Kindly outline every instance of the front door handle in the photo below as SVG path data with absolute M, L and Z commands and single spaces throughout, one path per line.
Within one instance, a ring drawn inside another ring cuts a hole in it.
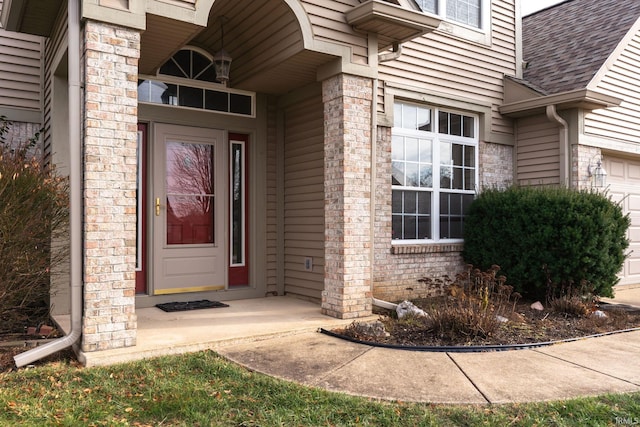
M 156 216 L 160 216 L 160 198 L 156 198 L 155 203 L 155 214 Z

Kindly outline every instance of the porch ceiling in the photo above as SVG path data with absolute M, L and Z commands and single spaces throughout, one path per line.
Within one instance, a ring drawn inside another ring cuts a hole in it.
M 249 1 L 227 0 L 217 0 L 211 11 L 207 28 L 194 32 L 195 28 L 170 19 L 147 15 L 147 30 L 142 34 L 141 47 L 140 72 L 144 74 L 155 74 L 156 70 L 181 47 L 187 44 L 199 47 L 213 55 L 222 48 L 221 25 L 220 17 L 224 17 L 224 48 L 233 58 L 230 77 L 230 87 L 271 94 L 282 94 L 294 88 L 303 86 L 316 81 L 316 71 L 319 66 L 331 60 L 333 56 L 305 50 L 301 30 L 293 13 L 282 0 L 255 0 Z
M 59 12 L 62 4 L 62 0 L 4 0 L 2 7 L 2 24 L 5 29 L 12 31 L 17 31 L 29 34 L 44 36 L 49 36 Z

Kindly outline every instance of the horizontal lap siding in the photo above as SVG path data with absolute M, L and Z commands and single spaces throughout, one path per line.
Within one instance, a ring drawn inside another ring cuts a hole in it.
M 284 193 L 284 276 L 286 292 L 313 298 L 320 298 L 324 285 L 324 191 L 323 106 L 319 97 L 298 103 L 285 111 L 285 121 L 284 180 L 285 184 Z M 304 257 L 313 257 L 313 271 L 309 272 L 304 269 Z
M 267 126 L 268 130 L 267 141 L 267 191 L 266 198 L 267 202 L 266 209 L 266 245 L 267 249 L 266 258 L 266 278 L 267 292 L 277 292 L 277 248 L 278 240 L 277 225 L 278 200 L 277 177 L 278 173 L 277 146 L 277 134 L 276 130 L 277 116 L 277 109 L 275 104 L 271 102 L 268 108 Z
M 516 160 L 516 181 L 521 185 L 555 185 L 560 183 L 560 166 L 559 133 L 558 127 L 548 121 L 543 115 L 518 120 L 517 133 Z
M 515 75 L 516 42 L 515 37 L 515 8 L 513 2 L 505 1 L 493 1 L 491 41 L 490 45 L 475 43 L 437 31 L 403 44 L 402 56 L 397 60 L 382 64 L 380 68 L 380 78 L 385 81 L 412 86 L 426 93 L 435 92 L 469 99 L 482 104 L 491 103 L 492 107 L 491 131 L 510 135 L 513 131 L 511 121 L 501 116 L 497 110 L 503 101 L 503 75 Z
M 39 37 L 0 30 L 0 87 L 0 106 L 4 107 L 37 110 L 41 110 L 41 65 L 40 60 L 43 47 L 43 39 Z
M 625 49 L 597 85 L 597 89 L 605 93 L 624 99 L 619 107 L 594 111 L 585 117 L 585 133 L 591 135 L 622 140 L 640 144 L 640 130 L 638 126 L 640 122 L 640 34 L 636 34 Z
M 52 100 L 53 78 L 56 70 L 53 67 L 58 65 L 51 62 L 56 58 L 60 57 L 60 52 L 67 47 L 67 18 L 66 20 L 67 10 L 66 6 L 63 2 L 58 20 L 55 25 L 51 37 L 46 40 L 45 47 L 44 79 L 43 96 L 43 101 L 44 121 L 43 125 L 44 131 L 44 143 L 45 161 L 50 161 L 52 154 L 52 148 L 51 144 L 52 140 Z
M 350 25 L 346 23 L 345 12 L 360 4 L 356 1 L 301 0 L 301 2 L 306 12 L 313 27 L 314 34 L 316 39 L 345 45 L 352 47 L 352 62 L 360 64 L 368 64 L 368 59 L 367 50 L 368 44 L 366 35 L 356 33 Z

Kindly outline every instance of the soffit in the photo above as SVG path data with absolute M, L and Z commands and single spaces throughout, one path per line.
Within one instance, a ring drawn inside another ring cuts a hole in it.
M 48 37 L 51 33 L 62 4 L 62 0 L 5 0 L 2 9 L 2 23 L 5 29 L 12 31 L 20 32 L 35 35 Z
M 147 30 L 142 34 L 140 72 L 144 74 L 155 74 L 156 70 L 177 51 L 185 45 L 190 45 L 198 47 L 213 55 L 222 48 L 221 17 L 224 17 L 224 49 L 232 58 L 229 87 L 270 94 L 281 94 L 295 88 L 304 86 L 317 80 L 317 67 L 335 58 L 331 55 L 305 50 L 301 29 L 291 9 L 281 0 L 255 0 L 251 1 L 217 0 L 211 10 L 207 27 L 198 29 L 194 34 L 188 35 L 195 28 L 183 27 L 176 27 L 177 22 L 170 19 L 147 15 Z
M 155 74 L 156 70 L 170 58 L 175 52 L 188 43 L 191 38 L 201 30 L 201 27 L 190 23 L 175 20 L 157 15 L 147 14 L 146 19 L 146 30 L 142 32 L 140 41 L 141 45 L 141 53 L 139 63 L 139 72 L 142 74 Z
M 418 37 L 435 30 L 442 20 L 438 17 L 396 5 L 387 1 L 375 0 L 369 0 L 355 7 L 346 13 L 347 22 L 360 32 L 377 33 L 380 51 L 387 49 L 396 43 L 401 43 Z

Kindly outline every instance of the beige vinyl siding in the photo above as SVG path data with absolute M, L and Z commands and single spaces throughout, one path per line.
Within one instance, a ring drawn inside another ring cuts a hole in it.
M 267 181 L 266 186 L 266 262 L 266 293 L 277 292 L 278 288 L 277 264 L 278 242 L 278 196 L 279 192 L 277 187 L 278 183 L 278 165 L 277 132 L 277 109 L 274 103 L 270 101 L 267 112 L 267 138 L 266 161 L 266 177 Z
M 548 121 L 545 115 L 539 115 L 520 119 L 517 124 L 516 161 L 516 182 L 521 185 L 555 185 L 560 184 L 560 151 L 558 127 Z
M 640 144 L 640 131 L 638 127 L 640 120 L 640 33 L 636 33 L 627 46 L 596 86 L 599 91 L 624 99 L 619 107 L 597 110 L 585 116 L 585 133 L 597 137 L 611 138 Z
M 0 30 L 0 107 L 16 108 L 34 110 L 41 110 L 41 64 L 40 60 L 43 47 L 43 41 L 41 37 Z
M 319 97 L 314 97 L 304 101 L 298 102 L 285 110 L 284 185 L 284 281 L 286 293 L 320 299 L 324 285 L 324 192 L 323 105 Z M 313 257 L 313 271 L 309 272 L 304 269 L 305 257 Z
M 67 24 L 66 20 L 67 12 L 66 2 L 62 5 L 58 20 L 54 26 L 51 37 L 46 40 L 45 47 L 44 79 L 43 96 L 43 101 L 44 121 L 43 125 L 44 131 L 44 147 L 45 161 L 50 161 L 52 154 L 52 107 L 53 103 L 52 94 L 54 80 L 54 74 L 56 71 L 53 67 L 59 65 L 51 63 L 55 58 L 59 58 L 62 50 L 66 50 L 67 44 Z M 67 128 L 64 124 L 58 127 Z M 61 61 L 67 61 L 65 56 Z
M 498 106 L 503 103 L 503 75 L 515 76 L 516 40 L 516 22 L 514 1 L 492 1 L 491 43 L 487 45 L 476 43 L 438 31 L 429 34 L 404 44 L 402 54 L 398 60 L 385 63 L 380 65 L 380 79 L 387 82 L 415 87 L 416 91 L 428 94 L 442 94 L 455 99 L 467 99 L 473 102 L 492 105 L 491 131 L 497 133 L 511 135 L 513 131 L 511 121 L 498 114 Z
M 366 35 L 355 32 L 351 26 L 347 24 L 344 13 L 360 4 L 356 1 L 303 0 L 301 2 L 306 12 L 313 27 L 314 35 L 317 40 L 332 42 L 351 46 L 352 50 L 352 62 L 360 64 L 368 64 L 368 43 Z

